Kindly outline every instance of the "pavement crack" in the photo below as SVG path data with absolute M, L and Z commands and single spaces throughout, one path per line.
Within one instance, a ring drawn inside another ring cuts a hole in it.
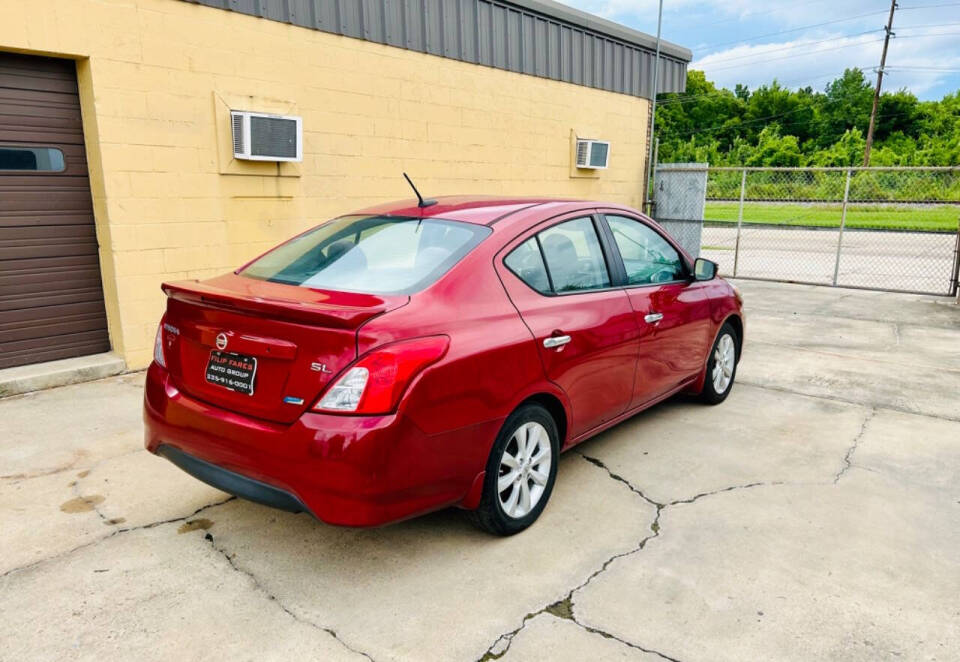
M 208 504 L 197 509 L 188 515 L 149 523 L 140 525 L 115 529 L 108 534 L 77 546 L 53 556 L 47 557 L 0 573 L 0 579 L 5 579 L 19 572 L 33 568 L 68 556 L 83 549 L 93 546 L 116 536 L 139 530 L 154 528 L 161 525 L 179 522 L 190 519 L 208 509 L 225 504 L 236 499 L 234 495 L 224 499 Z
M 574 450 L 575 454 L 576 453 L 592 464 L 606 471 L 611 478 L 626 485 L 630 489 L 650 504 L 658 508 L 663 508 L 666 504 L 658 502 L 650 498 L 639 488 L 634 485 L 628 480 L 612 471 L 607 465 L 597 458 L 589 456 L 578 450 Z
M 332 628 L 325 627 L 299 615 L 286 605 L 260 581 L 258 577 L 250 570 L 239 565 L 235 559 L 235 555 L 231 555 L 225 548 L 217 544 L 212 534 L 209 531 L 205 533 L 204 538 L 216 552 L 220 554 L 234 571 L 249 578 L 255 589 L 264 595 L 273 602 L 285 613 L 297 622 L 308 626 L 325 633 L 334 638 L 338 643 L 351 652 L 374 662 L 372 656 L 347 644 Z
M 509 649 L 515 636 L 524 629 L 529 621 L 539 615 L 547 613 L 559 618 L 570 620 L 582 627 L 586 627 L 576 621 L 573 612 L 574 602 L 573 597 L 575 593 L 585 587 L 596 577 L 605 571 L 615 560 L 638 553 L 646 546 L 647 542 L 661 534 L 659 522 L 662 511 L 667 506 L 649 498 L 638 488 L 622 477 L 612 472 L 602 461 L 585 455 L 580 451 L 574 451 L 585 460 L 604 470 L 613 479 L 623 484 L 655 508 L 655 516 L 649 527 L 650 533 L 641 539 L 633 548 L 610 556 L 582 582 L 567 592 L 565 596 L 525 616 L 518 627 L 500 635 L 480 658 L 477 662 L 487 662 L 501 658 Z M 674 659 L 661 655 L 664 659 L 672 660 Z M 634 644 L 634 648 L 645 650 Z M 604 634 L 598 630 L 597 634 Z
M 766 482 L 760 482 L 755 482 L 739 485 L 730 486 L 710 491 L 700 493 L 685 499 L 678 499 L 670 502 L 665 506 L 672 506 L 682 504 L 690 504 L 702 498 L 722 493 L 761 486 L 776 485 L 784 484 L 780 481 Z
M 599 635 L 618 642 L 631 648 L 650 654 L 655 655 L 670 662 L 680 662 L 680 660 L 659 651 L 645 647 L 612 634 L 603 630 L 587 625 L 581 623 L 574 618 L 570 618 L 575 624 L 588 632 Z
M 815 399 L 841 403 L 863 408 L 870 408 L 871 404 L 849 398 L 840 397 L 836 395 L 828 395 L 806 392 L 771 384 L 747 381 L 739 379 L 737 383 L 741 385 L 763 390 L 790 394 Z M 929 418 L 954 422 L 960 422 L 960 417 L 921 411 L 918 408 L 886 403 L 881 405 L 873 405 L 874 409 L 896 412 Z
M 857 449 L 860 442 L 866 431 L 869 422 L 877 415 L 877 408 L 872 408 L 865 417 L 858 432 L 845 454 L 842 461 L 843 465 L 839 471 L 834 475 L 833 484 L 837 484 L 843 475 L 853 466 L 852 462 L 852 458 Z

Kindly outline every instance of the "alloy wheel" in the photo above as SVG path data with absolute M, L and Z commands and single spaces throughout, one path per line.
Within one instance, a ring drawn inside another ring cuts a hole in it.
M 552 448 L 548 433 L 544 426 L 537 422 L 528 422 L 518 427 L 505 447 L 500 460 L 497 487 L 499 501 L 504 514 L 515 519 L 524 517 L 534 508 L 543 496 L 550 475 L 552 459 Z
M 717 343 L 714 353 L 714 358 L 712 374 L 712 380 L 714 389 L 717 394 L 721 394 L 725 392 L 732 381 L 736 358 L 736 351 L 733 338 L 728 334 L 724 334 Z

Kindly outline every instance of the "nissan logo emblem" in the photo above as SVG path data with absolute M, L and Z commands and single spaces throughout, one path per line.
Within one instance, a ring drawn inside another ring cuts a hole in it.
M 227 347 L 228 339 L 225 333 L 222 332 L 217 335 L 216 340 L 216 345 L 219 350 L 223 350 Z

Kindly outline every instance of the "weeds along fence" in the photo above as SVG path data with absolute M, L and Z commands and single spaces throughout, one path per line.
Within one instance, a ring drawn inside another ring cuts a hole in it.
M 709 167 L 703 164 L 659 164 L 655 171 L 653 216 L 692 253 L 717 262 L 723 275 L 739 277 L 871 289 L 949 295 L 957 295 L 959 261 L 958 230 L 960 226 L 960 167 L 928 168 L 753 168 Z

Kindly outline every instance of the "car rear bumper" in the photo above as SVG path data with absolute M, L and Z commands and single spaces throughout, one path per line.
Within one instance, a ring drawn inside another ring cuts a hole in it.
M 307 507 L 294 495 L 286 491 L 228 470 L 195 457 L 167 444 L 160 444 L 156 449 L 156 454 L 167 459 L 190 475 L 220 490 L 247 500 L 290 512 L 297 513 L 306 511 Z
M 483 469 L 490 445 L 503 421 L 494 421 L 441 434 L 427 435 L 403 415 L 352 416 L 306 413 L 291 425 L 268 422 L 213 406 L 178 390 L 166 370 L 153 362 L 147 372 L 144 404 L 145 446 L 149 451 L 163 456 L 204 482 L 240 497 L 288 510 L 303 510 L 328 523 L 349 526 L 375 526 L 463 502 Z

